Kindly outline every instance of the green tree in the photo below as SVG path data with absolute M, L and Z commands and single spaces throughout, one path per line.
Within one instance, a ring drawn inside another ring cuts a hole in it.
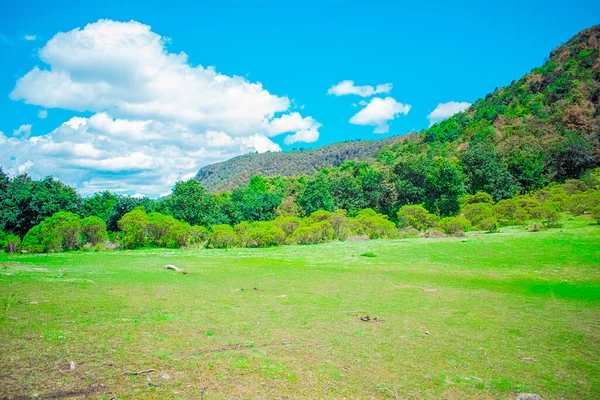
M 192 225 L 210 226 L 215 221 L 216 206 L 214 200 L 196 179 L 191 179 L 185 182 L 177 182 L 174 187 L 171 195 L 162 202 L 166 213 L 179 220 L 184 221 Z
M 85 238 L 85 241 L 93 245 L 104 242 L 104 241 L 108 240 L 108 236 L 106 228 L 106 224 L 103 219 L 98 216 L 93 215 L 83 218 L 81 222 L 82 232 Z
M 303 209 L 306 215 L 309 215 L 315 211 L 320 210 L 334 211 L 334 199 L 329 189 L 329 185 L 325 174 L 321 172 L 315 175 L 309 179 L 304 188 L 300 193 L 297 200 L 298 205 Z

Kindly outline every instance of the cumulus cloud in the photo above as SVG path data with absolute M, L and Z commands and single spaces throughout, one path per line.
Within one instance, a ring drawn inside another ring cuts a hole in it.
M 436 123 L 446 119 L 456 114 L 465 110 L 472 105 L 471 103 L 465 102 L 458 102 L 453 101 L 445 103 L 439 103 L 435 109 L 427 116 L 430 122 L 430 126 Z
M 380 84 L 375 87 L 369 85 L 361 86 L 355 86 L 354 81 L 350 80 L 344 80 L 328 89 L 328 94 L 337 96 L 348 95 L 357 95 L 363 97 L 369 97 L 374 95 L 383 93 L 388 94 L 392 89 L 392 84 L 390 83 Z
M 389 132 L 389 127 L 388 122 L 392 120 L 397 116 L 401 114 L 407 115 L 412 106 L 400 103 L 391 97 L 381 98 L 375 97 L 367 105 L 351 118 L 349 122 L 356 125 L 366 125 L 375 126 L 374 133 L 385 133 Z
M 27 41 L 33 41 L 37 40 L 37 35 L 34 34 L 28 35 L 27 34 L 23 36 L 23 39 Z
M 16 137 L 21 137 L 24 139 L 28 139 L 31 134 L 31 130 L 32 126 L 31 124 L 24 124 L 15 130 L 13 130 L 13 135 Z
M 10 95 L 12 99 L 47 108 L 58 108 L 93 113 L 89 118 L 74 117 L 46 135 L 14 143 L 14 138 L 4 138 L 4 144 L 13 152 L 7 161 L 0 159 L 0 163 L 14 165 L 32 159 L 31 173 L 52 174 L 79 187 L 83 192 L 107 189 L 154 195 L 163 194 L 178 179 L 193 175 L 201 166 L 247 152 L 281 151 L 280 147 L 269 138 L 286 133 L 296 141 L 318 140 L 321 125 L 314 118 L 292 111 L 293 104 L 287 97 L 275 95 L 267 91 L 260 82 L 251 82 L 240 76 L 230 76 L 218 73 L 214 67 L 192 66 L 184 53 L 170 53 L 166 47 L 168 39 L 152 31 L 150 26 L 133 21 L 127 22 L 101 20 L 79 29 L 58 33 L 41 48 L 39 55 L 45 66 L 34 68 L 18 80 Z
M 38 115 L 37 113 L 38 118 L 42 119 L 46 119 L 48 115 L 48 114 L 47 110 L 42 110 L 38 111 Z

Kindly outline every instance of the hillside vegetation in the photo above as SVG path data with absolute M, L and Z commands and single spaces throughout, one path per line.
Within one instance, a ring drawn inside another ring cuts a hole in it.
M 455 159 L 463 171 L 466 191 L 474 193 L 479 190 L 493 192 L 496 198 L 511 197 L 514 192 L 536 189 L 549 182 L 579 177 L 583 170 L 598 165 L 600 158 L 600 26 L 594 26 L 581 32 L 566 43 L 551 52 L 547 62 L 508 86 L 499 89 L 479 100 L 466 111 L 408 138 L 413 144 L 409 147 L 398 144 L 379 155 L 380 164 L 401 168 L 397 163 L 399 155 L 426 153 L 429 158 L 437 156 Z M 336 166 L 346 159 L 364 160 L 372 157 L 377 150 L 391 142 L 387 139 L 380 141 L 345 143 L 302 152 L 253 154 L 239 157 L 225 162 L 205 167 L 197 174 L 197 179 L 209 190 L 231 189 L 247 181 L 252 174 L 265 176 L 310 174 L 324 167 Z M 360 151 L 352 150 L 358 147 L 368 147 Z M 336 155 L 343 149 L 343 155 Z
M 323 168 L 337 167 L 347 160 L 362 160 L 374 157 L 383 146 L 389 145 L 402 139 L 396 137 L 380 140 L 361 140 L 336 143 L 310 150 L 306 149 L 298 149 L 287 152 L 252 153 L 235 157 L 226 161 L 209 165 L 201 168 L 195 178 L 208 190 L 214 192 L 229 191 L 248 183 L 251 177 L 255 175 L 272 176 L 278 175 L 285 176 L 295 176 L 308 175 L 317 172 Z

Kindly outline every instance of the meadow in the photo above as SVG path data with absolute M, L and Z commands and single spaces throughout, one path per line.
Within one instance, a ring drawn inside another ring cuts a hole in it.
M 207 399 L 251 398 L 514 399 L 520 393 L 537 393 L 545 399 L 600 399 L 600 226 L 580 217 L 564 221 L 561 228 L 529 233 L 524 227 L 503 228 L 497 233 L 468 232 L 464 237 L 396 239 L 258 248 L 176 250 L 160 249 L 102 252 L 72 252 L 49 254 L 0 254 L 0 398 L 15 399 L 46 398 L 157 399 L 182 398 Z M 189 271 L 186 275 L 164 269 L 168 263 Z

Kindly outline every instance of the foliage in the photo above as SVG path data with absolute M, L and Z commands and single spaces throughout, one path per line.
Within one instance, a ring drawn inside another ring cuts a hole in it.
M 130 249 L 146 246 L 147 240 L 149 220 L 146 212 L 141 206 L 133 210 L 126 213 L 118 222 L 119 229 L 125 233 L 121 239 L 120 244 L 123 248 Z
M 360 230 L 353 226 L 352 230 L 354 234 L 366 234 L 370 239 L 391 238 L 397 237 L 398 233 L 397 229 L 394 223 L 388 220 L 386 216 L 378 213 L 371 209 L 367 208 L 359 212 L 354 219 L 360 225 Z
M 292 234 L 298 228 L 304 224 L 301 218 L 293 216 L 279 216 L 272 222 L 277 226 L 284 231 L 286 237 Z
M 591 213 L 593 219 L 599 224 L 600 224 L 600 206 L 598 206 L 594 208 Z
M 306 183 L 305 187 L 299 195 L 297 201 L 298 205 L 302 208 L 306 215 L 309 215 L 314 212 L 320 210 L 332 211 L 334 208 L 334 198 L 330 192 L 328 182 L 326 176 L 322 173 L 318 173 Z
M 19 236 L 12 234 L 7 234 L 0 242 L 0 248 L 2 248 L 8 253 L 16 253 L 21 243 L 21 240 Z
M 31 253 L 42 252 L 58 252 L 79 249 L 83 243 L 82 234 L 81 220 L 78 215 L 64 211 L 60 211 L 51 216 L 46 218 L 38 225 L 33 227 L 25 236 L 23 240 L 23 249 Z
M 286 241 L 288 244 L 315 244 L 330 241 L 335 239 L 335 232 L 330 221 L 326 220 L 321 221 L 299 227 Z
M 462 217 L 447 217 L 437 221 L 436 228 L 448 235 L 459 235 L 470 230 L 471 226 L 471 222 L 467 219 Z
M 229 225 L 221 224 L 223 225 L 213 225 L 211 228 L 211 234 L 208 243 L 209 246 L 215 248 L 226 248 L 235 247 L 240 245 L 241 241 L 239 236 L 234 229 L 234 228 Z
M 273 222 L 261 221 L 249 223 L 245 221 L 235 226 L 235 230 L 239 236 L 241 246 L 246 247 L 263 247 L 279 245 L 283 244 L 287 235 L 283 230 Z
M 434 226 L 437 220 L 436 216 L 428 211 L 423 207 L 418 205 L 412 205 L 410 206 L 404 206 L 399 210 L 397 215 L 400 227 L 405 228 L 411 227 L 420 231 L 424 231 Z
M 100 217 L 96 216 L 89 216 L 82 219 L 81 224 L 82 232 L 87 243 L 91 243 L 93 245 L 104 242 L 104 241 L 108 240 L 108 234 L 106 228 L 106 224 Z

